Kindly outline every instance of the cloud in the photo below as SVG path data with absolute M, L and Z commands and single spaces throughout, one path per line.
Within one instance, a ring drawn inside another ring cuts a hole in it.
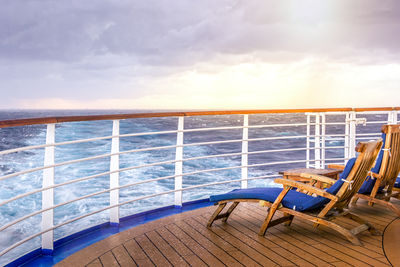
M 139 64 L 162 65 L 192 64 L 198 61 L 205 60 L 218 54 L 242 54 L 277 51 L 335 56 L 359 49 L 366 50 L 383 50 L 398 54 L 399 50 L 398 46 L 400 26 L 397 17 L 400 11 L 400 3 L 396 1 L 300 1 L 261 1 L 134 1 L 92 1 L 56 1 L 42 0 L 28 1 L 14 0 L 3 3 L 0 12 L 0 54 L 2 58 L 33 60 L 50 60 L 66 62 L 77 62 L 88 58 L 110 54 L 123 55 L 134 58 Z
M 237 94 L 230 97 L 230 106 L 241 105 L 239 99 L 255 100 L 242 93 L 250 87 L 260 90 L 249 90 L 255 94 L 267 95 L 262 92 L 264 87 L 268 87 L 277 104 L 300 105 L 284 99 L 287 92 L 293 95 L 318 95 L 322 98 L 329 94 L 328 90 L 338 90 L 346 84 L 358 90 L 378 83 L 367 84 L 366 68 L 378 65 L 381 86 L 395 87 L 400 78 L 385 79 L 387 69 L 379 67 L 394 64 L 400 61 L 400 19 L 400 2 L 395 0 L 388 1 L 368 0 L 307 0 L 257 1 L 253 0 L 191 1 L 150 0 L 146 1 L 118 0 L 53 1 L 49 0 L 5 0 L 0 11 L 0 90 L 2 94 L 0 106 L 10 106 L 13 98 L 15 106 L 41 106 L 52 102 L 59 106 L 108 106 L 146 105 L 131 100 L 139 99 L 149 107 L 164 106 L 166 102 L 155 99 L 167 98 L 170 107 L 180 106 L 194 95 L 211 108 L 229 87 Z M 352 81 L 352 77 L 344 73 L 349 70 L 360 80 Z M 318 89 L 328 93 L 314 94 Z M 348 79 L 341 83 L 339 77 Z M 337 66 L 352 66 L 347 69 Z M 271 105 L 268 101 L 259 101 Z

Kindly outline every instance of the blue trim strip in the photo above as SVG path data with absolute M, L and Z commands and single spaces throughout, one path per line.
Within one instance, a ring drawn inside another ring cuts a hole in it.
M 6 265 L 7 267 L 22 266 L 51 266 L 82 249 L 106 238 L 112 235 L 142 224 L 165 217 L 176 214 L 209 206 L 213 204 L 207 199 L 197 200 L 183 203 L 182 207 L 176 206 L 168 206 L 136 214 L 121 218 L 119 224 L 111 223 L 107 222 L 81 231 L 60 239 L 54 242 L 54 251 L 43 250 L 40 248 L 28 253 Z

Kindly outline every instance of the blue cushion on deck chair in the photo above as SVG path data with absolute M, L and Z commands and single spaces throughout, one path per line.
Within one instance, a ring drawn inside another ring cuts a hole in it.
M 400 177 L 397 177 L 396 181 L 394 185 L 395 188 L 400 188 Z
M 259 188 L 240 189 L 236 189 L 232 191 L 225 194 L 216 195 L 210 196 L 210 202 L 217 202 L 225 200 L 242 199 L 252 199 L 265 200 L 269 202 L 274 202 L 275 200 L 282 191 L 282 188 L 265 188 L 257 187 Z M 303 211 L 315 209 L 320 207 L 329 202 L 330 200 L 326 198 L 319 196 L 316 197 L 302 193 L 292 189 L 287 194 L 282 201 L 282 206 L 299 211 Z M 355 158 L 353 158 L 348 161 L 344 170 L 340 176 L 340 179 L 334 183 L 331 187 L 326 190 L 329 193 L 335 195 L 343 184 L 343 182 L 341 179 L 345 179 L 350 172 L 355 162 Z
M 376 179 L 374 179 L 370 176 L 368 176 L 360 188 L 358 192 L 358 193 L 363 194 L 369 194 L 371 193 L 376 181 Z M 374 167 L 370 170 L 375 173 L 379 173 L 382 162 L 384 152 L 385 151 L 381 149 L 380 151 Z M 383 133 L 382 134 L 383 143 L 382 148 L 384 148 L 385 144 L 386 135 L 387 134 Z

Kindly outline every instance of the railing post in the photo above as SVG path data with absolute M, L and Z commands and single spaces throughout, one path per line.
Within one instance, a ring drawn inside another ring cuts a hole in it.
M 175 161 L 176 159 L 175 166 L 175 190 L 180 190 L 182 189 L 182 185 L 183 163 L 183 139 L 184 121 L 184 117 L 179 117 L 178 120 L 178 124 L 177 141 L 176 146 L 177 144 L 176 150 Z M 176 191 L 175 194 L 175 206 L 181 207 L 182 205 L 182 191 Z
M 118 120 L 113 120 L 113 124 L 112 137 L 113 135 L 111 146 L 111 154 L 119 153 L 119 143 L 120 121 Z M 115 207 L 110 209 L 110 224 L 114 226 L 119 226 L 119 207 Z M 119 170 L 119 155 L 112 155 L 110 159 L 110 172 Z M 119 187 L 119 172 L 115 172 L 110 174 L 110 189 Z M 119 189 L 115 189 L 110 191 L 110 205 L 119 205 Z
M 315 114 L 315 140 L 314 144 L 315 148 L 314 155 L 315 163 L 315 167 L 316 169 L 320 169 L 321 167 L 321 160 L 320 162 L 321 157 L 320 146 L 321 142 L 320 135 L 320 116 L 319 114 Z
M 44 162 L 44 166 L 54 165 L 55 151 L 54 142 L 55 144 L 55 124 L 48 124 L 46 134 L 46 144 L 51 146 L 45 147 Z M 52 254 L 53 248 L 54 233 L 53 229 L 42 234 L 42 254 Z M 52 209 L 42 213 L 42 217 L 41 226 L 42 231 L 46 231 L 54 226 L 54 210 Z M 45 209 L 54 206 L 54 188 L 42 191 L 42 209 Z M 50 167 L 43 170 L 43 176 L 42 187 L 54 186 L 54 167 Z
M 320 145 L 322 146 L 321 153 L 321 160 L 322 160 L 320 164 L 320 168 L 325 168 L 326 144 L 326 118 L 325 114 L 321 113 L 320 112 L 321 120 L 321 136 L 322 134 L 321 140 L 320 138 L 322 144 Z
M 310 168 L 310 144 L 311 124 L 311 115 L 309 114 L 307 114 L 307 119 L 306 138 L 306 168 Z
M 348 113 L 346 113 L 345 122 L 345 139 L 344 146 L 345 146 L 344 150 L 345 164 L 347 163 L 347 160 L 350 156 L 350 140 L 349 136 L 350 134 L 350 114 Z
M 397 124 L 397 111 L 395 110 L 391 111 L 388 114 L 388 123 L 391 124 Z
M 241 165 L 242 163 L 241 174 L 241 180 L 242 178 L 241 184 L 241 188 L 243 189 L 248 187 L 248 166 L 247 168 L 248 162 L 248 114 L 244 114 L 246 115 L 243 115 L 243 127 L 242 146 L 242 160 Z
M 357 124 L 356 117 L 356 113 L 354 112 L 350 112 L 350 116 L 349 135 L 349 157 L 355 157 L 356 153 L 355 149 L 356 145 L 356 122 Z

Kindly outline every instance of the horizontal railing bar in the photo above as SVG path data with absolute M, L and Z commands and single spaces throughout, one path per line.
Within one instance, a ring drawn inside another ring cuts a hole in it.
M 387 111 L 400 110 L 395 108 L 396 109 L 379 108 L 370 108 L 367 110 L 368 109 L 363 109 L 361 110 L 355 109 L 356 113 L 361 114 L 386 114 L 389 112 Z
M 371 138 L 369 137 L 356 137 L 356 140 L 371 140 Z
M 366 121 L 366 124 L 384 124 L 388 123 L 388 121 Z
M 220 144 L 229 143 L 234 143 L 238 142 L 247 141 L 251 142 L 256 141 L 276 140 L 285 139 L 296 139 L 305 138 L 308 136 L 280 136 L 278 137 L 270 137 L 260 138 L 244 139 L 228 140 L 218 141 L 204 142 L 192 143 L 188 144 L 184 144 L 183 147 L 197 146 L 204 145 Z
M 367 133 L 363 134 L 359 133 L 355 135 L 358 136 L 372 136 L 379 135 L 380 137 L 381 133 Z
M 320 125 L 346 125 L 346 123 L 344 122 L 326 122 L 324 123 L 320 123 Z M 314 124 L 315 126 L 315 123 Z

